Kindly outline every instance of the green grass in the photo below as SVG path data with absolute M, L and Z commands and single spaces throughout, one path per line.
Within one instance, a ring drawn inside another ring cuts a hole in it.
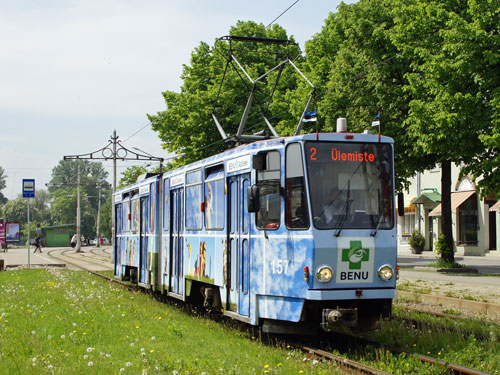
M 328 374 L 336 372 L 330 363 L 309 359 L 299 352 L 286 348 L 279 348 L 263 345 L 258 339 L 236 331 L 225 325 L 200 317 L 193 317 L 172 306 L 159 302 L 147 295 L 139 292 L 132 292 L 82 271 L 60 270 L 19 270 L 0 273 L 0 374 L 206 374 Z
M 422 329 L 407 325 L 401 320 L 396 319 L 382 322 L 380 330 L 362 334 L 366 338 L 387 345 L 416 352 L 468 367 L 494 374 L 500 374 L 500 326 L 486 321 L 470 319 L 457 321 L 453 319 L 436 317 L 406 310 L 395 305 L 394 312 L 395 317 L 413 318 L 426 321 L 429 328 Z M 416 365 L 407 357 L 396 358 L 392 357 L 386 361 L 396 361 L 403 374 L 420 373 L 416 369 Z M 389 358 L 388 354 L 373 351 L 361 354 L 365 360 L 375 360 L 382 355 Z M 478 340 L 471 332 L 476 332 L 490 339 L 483 341 Z M 439 373 L 439 368 L 435 368 L 426 373 Z

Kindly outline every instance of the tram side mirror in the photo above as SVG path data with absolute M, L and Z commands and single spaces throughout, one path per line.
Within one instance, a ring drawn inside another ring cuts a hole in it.
M 404 216 L 404 194 L 401 192 L 397 194 L 397 205 L 398 215 L 400 216 Z
M 247 192 L 248 208 L 248 212 L 258 212 L 260 207 L 259 208 L 260 198 L 260 193 L 259 186 L 257 185 L 253 185 L 249 187 L 248 188 Z

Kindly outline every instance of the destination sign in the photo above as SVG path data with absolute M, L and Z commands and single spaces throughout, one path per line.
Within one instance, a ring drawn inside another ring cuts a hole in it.
M 307 158 L 311 161 L 315 161 L 326 162 L 330 161 L 337 162 L 363 162 L 372 163 L 376 161 L 376 156 L 373 152 L 360 150 L 359 145 L 354 145 L 350 144 L 342 145 L 337 144 L 333 145 L 328 145 L 324 144 L 320 145 L 316 144 L 310 144 L 306 146 L 307 154 Z

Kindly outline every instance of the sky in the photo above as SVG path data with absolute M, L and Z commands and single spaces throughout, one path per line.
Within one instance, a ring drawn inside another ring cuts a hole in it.
M 2 192 L 8 199 L 15 199 L 22 191 L 22 179 L 34 179 L 38 190 L 51 180 L 51 171 L 65 155 L 87 154 L 106 146 L 115 129 L 124 146 L 134 151 L 141 150 L 158 157 L 169 157 L 168 152 L 161 147 L 161 141 L 148 124 L 147 116 L 166 109 L 161 92 L 166 90 L 179 91 L 183 64 L 189 64 L 191 52 L 203 41 L 212 46 L 215 39 L 228 34 L 230 28 L 239 20 L 250 20 L 267 25 L 293 4 L 291 8 L 276 21 L 292 35 L 304 51 L 304 42 L 320 31 L 329 12 L 336 12 L 339 0 L 251 0 L 49 0 L 0 0 L 0 165 L 5 171 L 7 186 Z M 138 162 L 118 162 L 118 180 L 120 173 Z M 107 181 L 112 182 L 112 161 L 102 161 L 110 175 Z

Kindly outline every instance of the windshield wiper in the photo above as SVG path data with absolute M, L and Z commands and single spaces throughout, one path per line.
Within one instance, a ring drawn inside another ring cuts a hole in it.
M 379 212 L 378 219 L 379 217 L 378 222 L 376 226 L 372 231 L 370 235 L 374 237 L 375 237 L 381 224 L 384 217 L 384 215 L 381 215 Z
M 348 181 L 347 194 L 347 198 L 345 204 L 344 204 L 341 216 L 338 219 L 335 226 L 337 229 L 335 233 L 336 238 L 337 236 L 338 238 L 342 230 L 349 211 L 350 205 L 351 201 L 352 203 L 352 199 L 350 196 L 350 181 Z

